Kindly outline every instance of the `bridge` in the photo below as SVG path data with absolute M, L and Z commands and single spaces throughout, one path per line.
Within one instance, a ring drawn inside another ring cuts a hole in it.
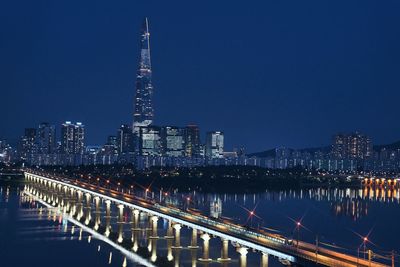
M 158 232 L 158 222 L 159 218 L 169 221 L 166 238 L 174 241 L 173 248 L 178 249 L 182 248 L 180 230 L 184 226 L 192 230 L 191 241 L 187 248 L 199 250 L 198 239 L 202 239 L 202 255 L 198 260 L 202 262 L 209 262 L 213 260 L 209 257 L 210 243 L 210 238 L 219 238 L 221 242 L 221 256 L 217 260 L 221 262 L 227 262 L 231 260 L 228 256 L 229 247 L 232 246 L 240 255 L 240 267 L 247 266 L 247 254 L 249 249 L 260 254 L 260 266 L 267 267 L 269 256 L 277 257 L 284 262 L 302 266 L 308 266 L 317 265 L 335 267 L 365 267 L 370 266 L 375 267 L 388 266 L 369 259 L 364 259 L 325 248 L 301 241 L 295 241 L 276 234 L 247 228 L 234 223 L 217 220 L 200 214 L 196 214 L 140 197 L 107 188 L 86 183 L 82 181 L 60 177 L 46 173 L 28 170 L 23 173 L 28 183 L 28 190 L 53 207 L 58 207 L 65 213 L 75 217 L 79 221 L 87 225 L 92 223 L 94 230 L 104 229 L 104 237 L 110 237 L 114 235 L 117 242 L 122 244 L 129 239 L 124 236 L 123 223 L 123 215 L 126 210 L 130 210 L 130 219 L 132 226 L 132 233 L 139 230 L 139 216 L 147 216 L 151 234 L 150 238 L 154 240 L 160 238 Z M 118 229 L 113 231 L 111 223 L 111 205 L 117 206 Z M 101 219 L 100 207 L 101 203 L 105 203 L 105 217 Z M 138 248 L 137 240 L 133 240 L 131 249 L 135 252 Z M 93 219 L 91 211 L 92 204 L 94 204 L 95 211 Z

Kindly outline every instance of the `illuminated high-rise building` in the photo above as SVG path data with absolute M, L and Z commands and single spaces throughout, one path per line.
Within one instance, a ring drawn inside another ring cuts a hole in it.
M 137 73 L 136 80 L 136 89 L 134 102 L 133 131 L 138 133 L 139 127 L 148 126 L 152 124 L 153 120 L 154 112 L 152 100 L 153 96 L 152 75 L 151 65 L 150 48 L 150 43 L 149 41 L 150 37 L 148 21 L 146 17 L 143 22 L 141 33 L 140 48 L 140 56 Z
M 372 156 L 373 151 L 373 147 L 371 139 L 367 136 L 357 132 L 349 134 L 337 134 L 333 137 L 332 150 L 332 156 L 337 159 L 366 159 Z
M 153 126 L 149 126 L 145 127 L 139 127 L 139 152 L 140 156 L 162 156 L 163 152 L 163 148 L 162 135 L 161 127 Z
M 215 131 L 211 132 L 207 132 L 206 141 L 206 148 L 205 150 L 207 159 L 212 159 L 223 158 L 224 146 L 224 135 L 222 132 L 218 131 Z
M 185 129 L 183 128 L 171 126 L 166 126 L 161 129 L 162 130 L 162 134 L 161 136 L 163 144 L 164 153 L 163 154 L 167 157 L 184 157 L 185 155 Z
M 83 153 L 85 149 L 84 145 L 85 139 L 85 129 L 83 124 L 79 122 L 78 121 L 75 125 L 69 121 L 68 121 L 61 125 L 61 147 L 62 153 L 67 154 L 83 154 Z
M 50 154 L 55 153 L 56 141 L 56 133 L 55 126 L 48 123 L 41 123 L 38 128 L 36 138 L 36 150 L 35 152 L 39 154 Z
M 200 157 L 201 152 L 200 151 L 201 146 L 200 137 L 200 131 L 198 126 L 196 125 L 188 125 L 185 129 L 185 153 L 187 157 L 196 157 L 194 158 Z
M 133 152 L 134 150 L 134 146 L 133 135 L 131 126 L 130 126 L 126 124 L 122 124 L 118 130 L 116 140 L 118 151 L 119 154 L 123 154 Z
M 25 162 L 29 161 L 32 155 L 35 143 L 36 137 L 36 132 L 37 132 L 35 128 L 27 128 L 26 127 L 24 136 L 21 137 L 19 144 L 19 156 L 21 161 Z

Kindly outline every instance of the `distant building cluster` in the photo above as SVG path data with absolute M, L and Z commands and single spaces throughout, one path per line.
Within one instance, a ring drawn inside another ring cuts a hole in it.
M 24 134 L 20 139 L 16 153 L 17 160 L 21 161 L 29 165 L 78 165 L 83 164 L 83 160 L 85 155 L 85 128 L 83 124 L 79 122 L 75 123 L 68 121 L 61 125 L 60 132 L 61 132 L 59 140 L 56 136 L 56 126 L 49 123 L 40 123 L 37 128 L 26 128 Z
M 276 148 L 274 152 L 269 155 L 262 155 L 262 153 L 257 154 L 252 157 L 257 161 L 256 165 L 267 168 L 278 169 L 294 168 L 299 166 L 306 169 L 313 169 L 331 172 L 351 172 L 351 173 L 363 171 L 370 172 L 396 172 L 400 171 L 400 147 L 380 146 L 374 147 L 372 143 L 371 138 L 358 132 L 347 134 L 341 133 L 334 135 L 331 146 L 317 149 L 304 149 L 298 150 L 286 148 Z

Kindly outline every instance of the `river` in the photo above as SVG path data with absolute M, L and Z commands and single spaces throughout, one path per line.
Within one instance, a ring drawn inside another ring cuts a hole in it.
M 368 249 L 381 256 L 390 257 L 391 250 L 400 251 L 400 244 L 397 231 L 400 220 L 400 211 L 399 192 L 394 190 L 374 189 L 320 189 L 276 191 L 267 192 L 262 194 L 246 194 L 228 195 L 189 193 L 182 194 L 177 193 L 168 201 L 179 206 L 198 210 L 207 215 L 235 221 L 251 227 L 262 229 L 295 239 L 299 238 L 312 243 L 318 242 L 320 246 L 330 247 L 340 251 L 364 257 L 363 252 Z M 37 200 L 23 193 L 25 185 L 0 185 L 0 267 L 26 266 L 142 266 L 144 261 L 151 264 L 150 253 L 148 258 L 142 253 L 135 258 L 128 256 L 117 248 L 105 242 L 92 233 L 88 232 L 71 222 L 67 217 L 53 209 L 48 209 Z M 192 250 L 184 248 L 177 252 L 173 249 L 172 256 L 168 258 L 172 245 L 162 238 L 156 242 L 157 263 L 172 261 L 170 266 L 193 266 L 193 259 L 201 256 L 201 252 L 194 256 Z M 217 259 L 220 255 L 220 241 L 214 238 L 210 242 L 210 258 Z M 249 250 L 247 266 L 259 266 L 260 255 Z M 181 242 L 184 247 L 190 244 L 191 230 L 183 228 Z M 231 245 L 229 254 L 233 261 L 223 266 L 238 266 L 238 254 Z M 143 230 L 139 244 L 144 250 L 148 248 L 147 244 L 148 238 Z M 197 261 L 196 266 L 222 266 L 217 261 L 205 264 Z M 158 224 L 160 233 L 166 232 L 167 223 L 161 220 Z M 283 266 L 277 259 L 270 257 L 270 266 Z M 129 221 L 127 217 L 124 236 L 130 236 Z M 362 237 L 369 235 L 364 247 Z M 297 228 L 295 223 L 301 221 L 301 227 Z

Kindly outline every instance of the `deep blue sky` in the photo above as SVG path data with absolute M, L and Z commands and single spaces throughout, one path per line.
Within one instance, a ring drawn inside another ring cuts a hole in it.
M 399 101 L 400 95 L 400 2 L 396 0 L 374 1 L 281 0 L 245 1 L 95 1 L 56 1 L 8 0 L 0 3 L 0 87 L 1 111 L 0 136 L 14 140 L 23 133 L 23 128 L 35 126 L 42 121 L 49 121 L 58 125 L 65 120 L 82 121 L 87 127 L 88 144 L 100 144 L 123 122 L 131 123 L 135 75 L 137 63 L 140 25 L 144 16 L 148 16 L 150 21 L 156 124 L 185 125 L 192 122 L 197 123 L 203 132 L 207 130 L 224 130 L 227 146 L 244 145 L 248 151 L 257 151 L 277 146 L 304 147 L 328 144 L 334 132 L 359 130 L 371 135 L 375 143 L 386 143 L 400 139 Z

